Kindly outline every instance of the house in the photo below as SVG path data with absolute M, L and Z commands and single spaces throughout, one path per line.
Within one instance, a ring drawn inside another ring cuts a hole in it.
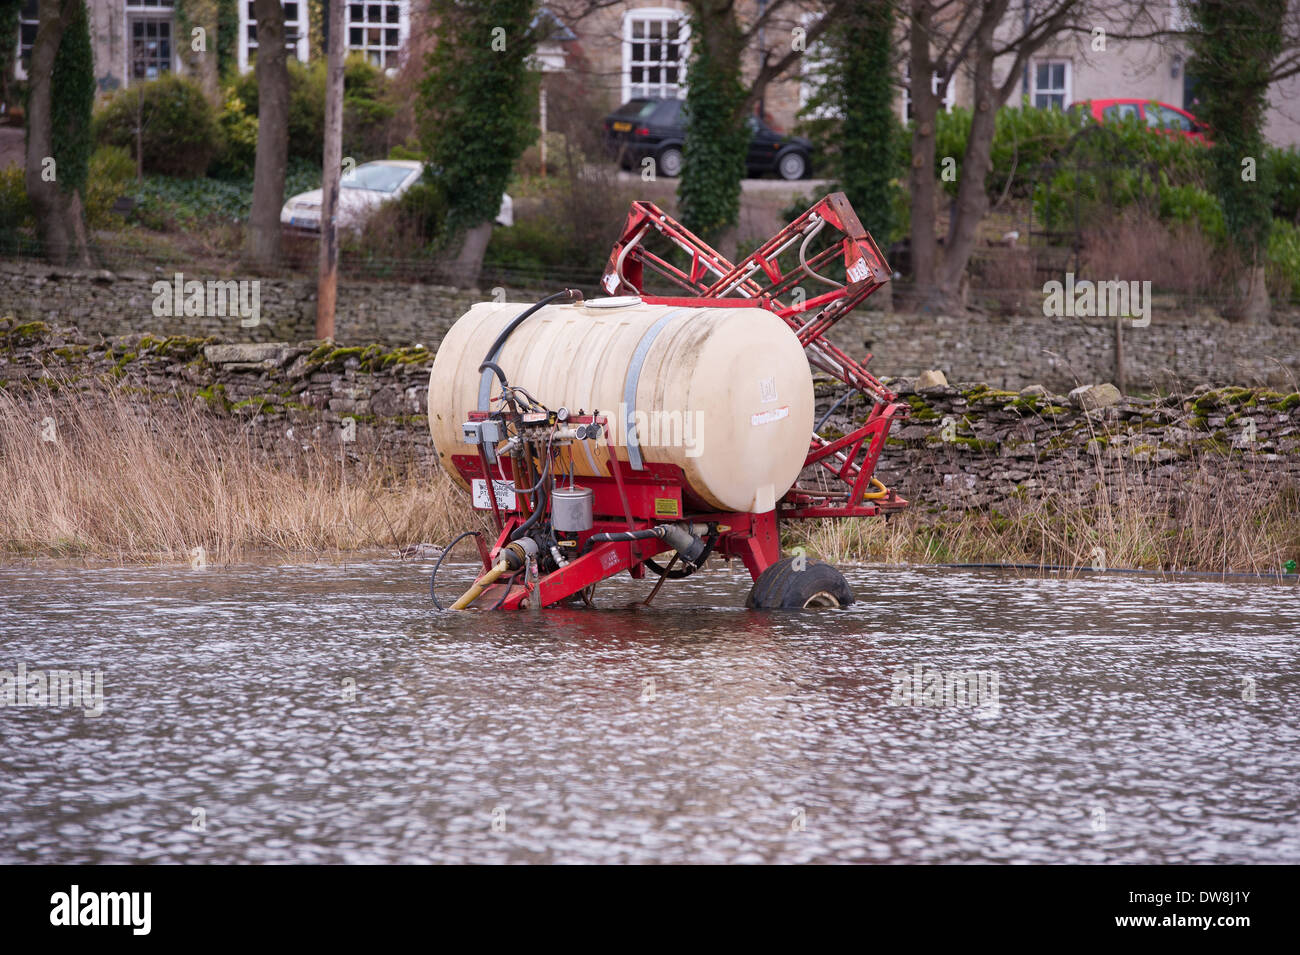
M 638 96 L 683 97 L 691 30 L 681 0 L 624 0 L 595 7 L 589 15 L 566 27 L 566 35 L 539 58 L 548 71 L 565 70 L 575 73 L 600 106 L 610 108 Z M 1186 44 L 1171 39 L 1127 40 L 1106 39 L 1099 49 L 1096 35 L 1072 34 L 1059 38 L 1032 59 L 1008 103 L 1027 101 L 1038 108 L 1063 108 L 1076 101 L 1093 98 L 1137 98 L 1158 100 L 1196 112 L 1193 77 L 1188 77 Z M 88 0 L 99 88 L 106 91 L 169 71 L 183 71 L 191 37 L 182 36 L 173 0 Z M 347 47 L 390 72 L 400 68 L 412 43 L 412 0 L 346 0 Z M 818 47 L 814 42 L 791 74 L 769 85 L 759 107 L 777 129 L 791 130 L 816 83 Z M 745 55 L 741 67 L 752 76 L 765 54 L 778 55 L 792 47 L 816 15 L 817 4 L 809 2 L 770 19 Z M 1270 141 L 1284 146 L 1300 144 L 1300 77 L 1281 82 L 1271 93 L 1265 132 Z M 320 7 L 305 0 L 283 0 L 291 54 L 304 63 L 320 49 Z M 252 0 L 233 0 L 239 11 L 235 56 L 240 70 L 250 69 L 257 49 L 257 33 Z M 21 14 L 19 79 L 35 36 L 37 0 L 27 0 Z M 969 76 L 959 72 L 945 93 L 944 107 L 971 106 Z M 1168 0 L 1166 10 L 1155 9 L 1154 18 L 1165 29 L 1178 30 L 1185 24 L 1184 0 Z M 740 0 L 738 11 L 742 22 L 753 22 L 766 0 Z M 904 62 L 900 62 L 898 109 L 902 120 L 909 116 Z M 1119 19 L 1112 20 L 1111 35 L 1122 32 Z M 1020 15 L 1013 3 L 1007 26 Z

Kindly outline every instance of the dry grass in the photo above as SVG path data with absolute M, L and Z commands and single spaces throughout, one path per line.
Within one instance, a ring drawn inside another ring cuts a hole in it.
M 1230 270 L 1223 253 L 1194 223 L 1164 223 L 1152 215 L 1131 210 L 1119 216 L 1104 228 L 1085 233 L 1081 269 L 1084 276 L 1097 280 L 1112 279 L 1151 281 L 1154 288 L 1197 297 L 1210 296 L 1221 290 Z
M 457 532 L 484 524 L 444 474 L 391 469 L 382 455 L 354 445 L 346 461 L 332 432 L 318 438 L 278 440 L 269 449 L 241 424 L 171 402 L 157 402 L 151 414 L 138 413 L 139 404 L 113 386 L 82 393 L 63 385 L 20 401 L 13 392 L 0 391 L 0 558 L 67 557 L 124 563 L 186 561 L 198 546 L 214 564 L 270 556 L 297 559 L 379 550 L 398 551 L 422 542 L 444 544 Z M 952 510 L 937 518 L 918 507 L 890 518 L 787 524 L 788 545 L 800 544 L 832 563 L 863 561 L 896 563 L 1003 562 L 1084 567 L 1101 562 L 1110 567 L 1270 572 L 1300 553 L 1300 494 L 1230 467 L 1222 456 L 1206 455 L 1172 494 L 1156 494 L 1132 464 L 1083 456 L 1065 481 L 1038 476 L 1054 493 L 1040 500 L 1009 499 L 994 510 Z M 51 419 L 56 440 L 47 441 Z
M 1032 500 L 1010 499 L 994 510 L 954 510 L 936 518 L 916 508 L 885 520 L 815 521 L 791 527 L 791 544 L 801 544 L 827 562 L 948 563 L 1024 563 L 1039 566 L 1127 568 L 1174 571 L 1277 573 L 1287 560 L 1300 556 L 1300 514 L 1296 490 L 1225 469 L 1223 461 L 1206 457 L 1174 496 L 1157 494 L 1125 465 L 1082 467 L 1048 497 Z
M 49 556 L 128 562 L 187 561 L 198 546 L 213 563 L 233 562 L 268 552 L 286 556 L 322 556 L 381 548 L 392 552 L 422 542 L 445 542 L 467 519 L 463 496 L 443 474 L 392 473 L 366 454 L 360 463 L 346 463 L 332 434 L 322 439 L 280 441 L 280 454 L 267 451 L 237 422 L 222 422 L 191 408 L 161 401 L 155 413 L 137 416 L 129 399 L 114 387 L 81 394 L 65 387 L 20 403 L 12 393 L 0 392 L 0 554 L 12 557 Z

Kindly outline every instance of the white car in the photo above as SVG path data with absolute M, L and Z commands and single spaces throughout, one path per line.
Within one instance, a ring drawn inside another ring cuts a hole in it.
M 338 213 L 338 227 L 345 231 L 359 231 L 377 208 L 385 203 L 398 198 L 420 180 L 425 168 L 423 162 L 406 160 L 380 160 L 359 165 L 341 178 Z M 319 233 L 322 190 L 316 189 L 293 196 L 283 206 L 280 218 L 283 228 Z M 509 194 L 503 194 L 496 224 L 513 226 L 513 202 Z

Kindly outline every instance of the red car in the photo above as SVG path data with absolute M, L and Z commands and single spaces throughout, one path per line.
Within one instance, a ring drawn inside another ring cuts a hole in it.
M 1178 135 L 1206 145 L 1213 145 L 1207 136 L 1208 128 L 1187 111 L 1169 104 L 1152 100 L 1115 98 L 1083 101 L 1071 105 L 1071 109 L 1087 110 L 1099 124 L 1121 121 L 1132 116 L 1159 133 L 1167 135 Z

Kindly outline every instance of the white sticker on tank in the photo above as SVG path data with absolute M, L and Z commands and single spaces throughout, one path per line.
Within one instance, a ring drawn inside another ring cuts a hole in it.
M 618 278 L 616 274 L 610 273 L 605 278 L 603 284 L 607 293 L 612 294 L 618 286 Z
M 515 504 L 515 488 L 511 482 L 494 480 L 493 484 L 498 507 L 505 508 L 513 508 Z M 480 509 L 490 509 L 492 505 L 487 492 L 486 481 L 480 478 L 474 478 L 472 482 L 472 499 L 473 507 Z
M 775 378 L 767 378 L 759 381 L 760 403 L 770 403 L 778 400 L 778 395 Z
M 756 427 L 786 418 L 789 414 L 789 406 L 783 406 L 783 407 L 751 415 L 751 424 Z

